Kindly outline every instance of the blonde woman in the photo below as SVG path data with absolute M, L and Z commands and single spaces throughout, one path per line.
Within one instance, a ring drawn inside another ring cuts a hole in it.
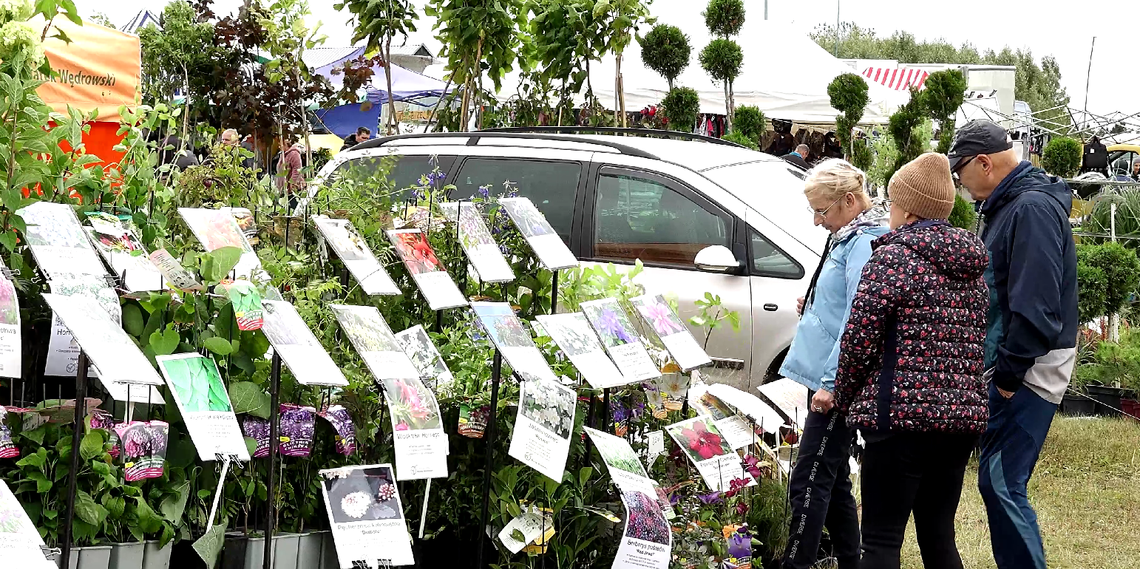
M 850 480 L 849 461 L 852 434 L 845 420 L 834 407 L 834 384 L 839 358 L 839 343 L 864 266 L 872 254 L 871 241 L 887 232 L 888 213 L 880 208 L 874 208 L 865 189 L 866 175 L 847 161 L 832 159 L 822 163 L 809 172 L 804 192 L 816 226 L 822 226 L 833 234 L 805 299 L 800 299 L 801 322 L 779 374 L 805 385 L 809 391 L 811 408 L 800 443 L 799 458 L 790 479 L 792 513 L 789 540 L 783 563 L 784 569 L 807 569 L 815 565 L 823 529 L 827 528 L 840 569 L 857 568 L 860 556 L 859 522 Z

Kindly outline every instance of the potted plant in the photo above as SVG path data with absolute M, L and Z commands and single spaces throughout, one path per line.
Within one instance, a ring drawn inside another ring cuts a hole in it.
M 1061 406 L 1061 412 L 1066 415 L 1075 416 L 1091 416 L 1095 414 L 1097 405 L 1096 401 L 1087 395 L 1086 387 L 1089 383 L 1097 381 L 1100 371 L 1100 364 L 1092 363 L 1078 365 L 1070 382 L 1069 390 L 1065 393 Z

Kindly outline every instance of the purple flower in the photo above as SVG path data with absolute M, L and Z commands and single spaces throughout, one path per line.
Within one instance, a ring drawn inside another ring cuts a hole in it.
M 625 329 L 615 312 L 609 309 L 604 309 L 599 318 L 599 327 L 603 328 L 605 331 L 626 343 L 631 343 L 635 341 L 634 339 Z
M 721 492 L 712 492 L 707 494 L 698 494 L 697 496 L 701 501 L 703 503 L 707 505 L 721 503 L 723 500 Z
M 629 417 L 629 411 L 625 405 L 620 401 L 616 399 L 612 399 L 610 402 L 610 409 L 613 422 L 621 422 L 627 420 Z
M 479 186 L 478 191 L 478 195 L 484 199 L 489 198 L 490 194 L 490 185 L 485 185 L 483 186 Z

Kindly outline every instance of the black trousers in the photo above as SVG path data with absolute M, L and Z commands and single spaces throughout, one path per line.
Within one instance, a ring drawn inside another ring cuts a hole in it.
M 966 434 L 898 432 L 885 439 L 867 444 L 862 463 L 862 526 L 863 548 L 862 567 L 866 569 L 899 569 L 900 553 L 908 520 L 914 514 L 916 535 L 925 569 L 961 569 L 963 565 L 956 547 L 954 521 L 961 494 L 965 467 L 979 437 Z
M 857 505 L 852 494 L 849 462 L 852 432 L 847 426 L 845 417 L 834 409 L 828 414 L 809 412 L 800 442 L 798 458 L 790 479 L 791 525 L 788 545 L 783 560 L 783 569 L 808 569 L 816 564 L 823 528 L 827 528 L 840 569 L 851 569 L 859 567 L 859 551 L 860 537 Z

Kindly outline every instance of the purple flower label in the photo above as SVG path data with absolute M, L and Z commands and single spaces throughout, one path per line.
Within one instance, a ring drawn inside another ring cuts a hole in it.
M 129 482 L 152 478 L 162 477 L 164 461 L 168 442 L 168 424 L 161 421 L 153 421 L 147 422 L 134 421 L 117 425 L 114 428 L 121 440 L 124 463 L 125 480 Z
M 351 417 L 347 411 L 343 406 L 333 405 L 318 415 L 328 421 L 336 432 L 335 437 L 337 452 L 347 456 L 352 454 L 355 450 L 355 429 Z
M 12 440 L 11 432 L 7 424 L 7 411 L 2 407 L 0 407 L 0 458 L 13 458 L 19 456 L 19 450 L 14 444 Z
M 255 439 L 256 447 L 252 457 L 255 458 L 267 457 L 269 454 L 270 432 L 270 424 L 268 420 L 250 416 L 243 416 L 241 426 L 244 437 Z
M 285 456 L 306 457 L 310 455 L 315 428 L 316 409 L 312 407 L 305 407 L 289 404 L 281 404 L 280 409 L 280 427 L 279 434 L 280 452 Z
M 95 409 L 91 411 L 89 422 L 91 428 L 106 431 L 109 435 L 109 440 L 111 444 L 110 455 L 114 458 L 118 458 L 121 453 L 121 442 L 115 430 L 117 423 L 111 413 L 100 409 Z

